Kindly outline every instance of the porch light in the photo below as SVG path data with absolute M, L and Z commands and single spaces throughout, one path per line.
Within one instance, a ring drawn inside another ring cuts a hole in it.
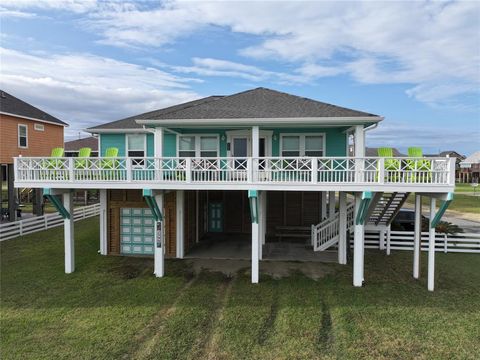
M 248 196 L 250 204 L 251 218 L 252 223 L 258 223 L 258 191 L 256 190 L 249 190 L 248 192 Z

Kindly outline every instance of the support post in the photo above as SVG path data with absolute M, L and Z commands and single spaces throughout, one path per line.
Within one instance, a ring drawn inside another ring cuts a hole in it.
M 421 218 L 421 196 L 416 194 L 415 197 L 415 223 L 414 232 L 415 230 L 414 239 L 414 247 L 413 270 L 413 276 L 415 279 L 419 279 L 420 273 L 420 264 L 421 242 L 421 233 L 422 229 Z
M 346 196 L 346 192 L 339 192 L 339 230 L 338 253 L 338 264 L 347 264 L 347 215 Z
M 436 199 L 433 197 L 431 197 L 430 202 L 429 235 L 428 259 L 428 291 L 434 291 L 434 281 L 435 259 L 435 226 L 432 227 L 432 222 L 435 217 L 436 207 Z
M 161 220 L 155 222 L 156 227 L 155 228 L 156 232 L 154 250 L 154 275 L 157 277 L 164 277 L 164 262 L 165 246 L 164 233 L 165 235 L 164 226 L 164 219 L 163 215 Z M 164 213 L 164 202 L 163 193 L 155 194 L 155 199 L 156 203 L 162 214 Z
M 99 221 L 100 229 L 100 255 L 107 255 L 108 253 L 107 237 L 108 237 L 107 230 L 108 232 L 107 215 L 107 189 L 99 189 L 100 211 Z
M 389 225 L 387 229 L 386 246 L 386 254 L 389 255 L 390 255 L 391 251 L 391 228 Z
M 364 182 L 364 175 L 363 171 L 364 167 L 365 145 L 365 134 L 363 125 L 355 125 L 355 157 L 356 158 L 355 163 L 355 180 L 358 184 Z
M 251 269 L 251 282 L 254 283 L 258 283 L 259 281 L 259 262 L 260 258 L 259 253 L 259 224 L 257 223 L 252 222 L 252 249 L 251 262 L 252 260 Z
M 385 248 L 385 235 L 386 231 L 382 229 L 379 233 L 379 250 L 384 250 Z
M 7 181 L 8 203 L 8 207 L 9 221 L 16 221 L 16 217 L 17 199 L 16 192 L 14 186 L 14 165 L 12 164 L 8 164 L 7 167 Z
M 329 191 L 328 199 L 329 203 L 329 207 L 328 214 L 329 218 L 332 218 L 335 214 L 336 198 L 335 194 L 336 195 L 335 191 Z
M 357 287 L 361 287 L 363 283 L 364 277 L 364 224 L 362 223 L 359 224 L 355 223 L 354 228 L 354 247 L 353 270 L 353 285 Z M 355 218 L 356 218 L 360 209 L 360 205 L 362 201 L 362 193 L 355 193 Z
M 327 198 L 326 193 L 327 192 L 323 191 L 321 193 L 321 210 L 320 208 L 321 214 L 321 220 L 323 220 L 327 218 Z
M 70 217 L 64 219 L 64 241 L 65 263 L 65 273 L 69 274 L 75 271 L 75 262 L 74 239 L 74 227 L 73 204 L 73 199 L 72 194 L 69 190 L 63 194 L 63 205 L 70 215 Z
M 37 216 L 42 216 L 44 211 L 43 210 L 43 193 L 41 188 L 36 188 L 34 189 L 33 190 L 33 213 Z
M 176 193 L 176 257 L 183 260 L 184 254 L 184 213 L 185 215 L 184 206 L 184 190 L 177 190 Z

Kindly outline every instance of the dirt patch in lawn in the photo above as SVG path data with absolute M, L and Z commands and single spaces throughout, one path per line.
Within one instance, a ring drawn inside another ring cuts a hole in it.
M 334 265 L 315 262 L 298 262 L 276 261 L 260 261 L 260 274 L 265 274 L 271 276 L 276 279 L 287 277 L 296 272 L 299 272 L 312 279 L 317 280 L 322 278 L 328 274 L 334 272 Z M 189 264 L 193 272 L 197 274 L 203 270 L 215 272 L 220 272 L 231 278 L 241 271 L 250 272 L 251 262 L 247 260 L 223 259 L 190 259 Z

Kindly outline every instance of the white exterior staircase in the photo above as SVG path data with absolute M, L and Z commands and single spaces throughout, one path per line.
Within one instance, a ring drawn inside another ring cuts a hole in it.
M 408 192 L 395 192 L 391 193 L 377 193 L 373 200 L 369 210 L 368 219 L 365 223 L 376 226 L 389 226 L 408 197 Z M 336 244 L 339 238 L 339 229 L 340 215 L 337 211 L 333 217 L 328 218 L 316 225 L 312 225 L 311 230 L 311 241 L 314 251 L 323 251 Z M 354 224 L 354 210 L 355 204 L 352 203 L 347 206 L 347 230 L 350 230 Z

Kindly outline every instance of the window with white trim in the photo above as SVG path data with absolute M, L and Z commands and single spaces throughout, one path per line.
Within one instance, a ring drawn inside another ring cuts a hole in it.
M 146 138 L 144 134 L 127 134 L 127 156 L 134 158 L 132 161 L 132 165 L 137 166 L 144 166 L 144 159 L 146 151 Z
M 27 148 L 28 146 L 28 129 L 27 125 L 22 124 L 18 124 L 18 147 L 21 148 Z
M 44 131 L 44 125 L 42 124 L 35 123 L 34 126 L 34 130 L 39 131 Z
M 209 158 L 218 157 L 219 149 L 219 141 L 217 136 L 213 135 L 183 135 L 179 136 L 178 157 L 207 157 Z
M 301 156 L 318 157 L 324 156 L 324 135 L 320 134 L 297 134 L 290 134 L 286 135 L 281 135 L 281 153 L 282 157 L 297 157 Z

